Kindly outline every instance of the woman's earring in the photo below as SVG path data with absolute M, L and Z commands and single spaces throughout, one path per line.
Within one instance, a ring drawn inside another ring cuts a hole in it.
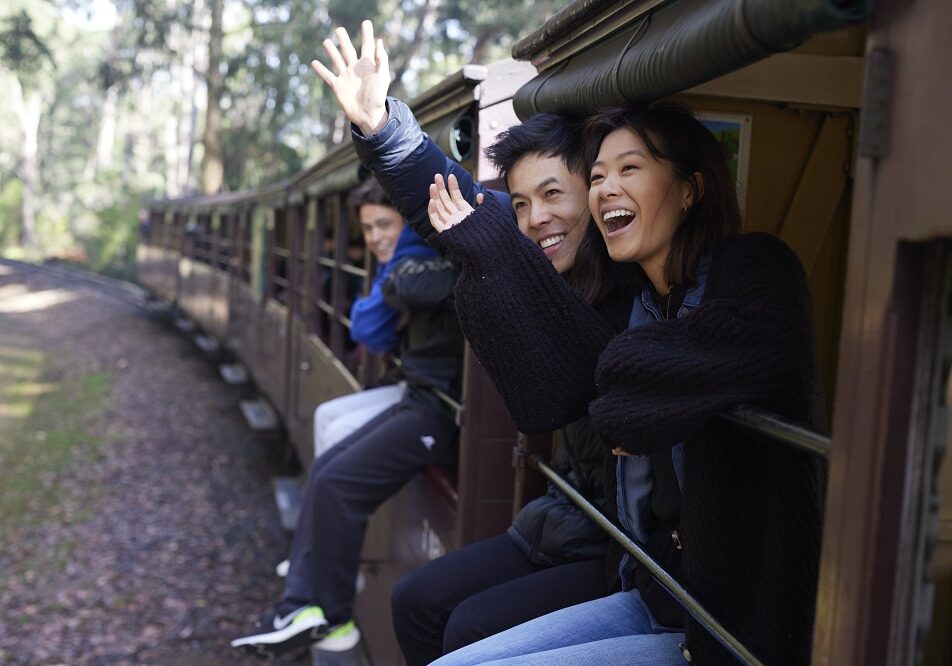
M 681 210 L 681 212 L 682 216 L 686 215 L 686 214 L 688 210 L 688 206 L 686 205 L 684 205 Z

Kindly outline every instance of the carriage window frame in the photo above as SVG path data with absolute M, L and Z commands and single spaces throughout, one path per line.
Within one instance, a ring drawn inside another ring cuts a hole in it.
M 752 140 L 752 114 L 748 113 L 714 112 L 700 110 L 697 117 L 705 127 L 714 134 L 720 144 L 725 145 L 717 132 L 732 131 L 735 127 L 738 136 L 736 153 L 732 156 L 728 151 L 728 163 L 736 163 L 736 175 L 735 186 L 737 191 L 738 201 L 742 213 L 746 212 L 749 177 L 750 151 Z

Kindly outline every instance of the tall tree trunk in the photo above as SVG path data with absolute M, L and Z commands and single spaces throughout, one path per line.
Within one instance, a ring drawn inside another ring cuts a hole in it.
M 201 170 L 201 186 L 204 194 L 214 194 L 220 190 L 223 180 L 223 165 L 221 155 L 221 113 L 220 102 L 224 87 L 224 81 L 220 69 L 223 36 L 222 25 L 223 0 L 211 0 L 211 24 L 209 36 L 207 72 L 206 76 L 207 88 L 207 98 L 204 133 L 204 151 Z
M 21 245 L 33 250 L 38 247 L 36 232 L 35 213 L 35 197 L 39 173 L 38 162 L 38 130 L 41 114 L 41 95 L 36 90 L 25 94 L 20 79 L 14 76 L 12 80 L 12 97 L 14 108 L 21 125 L 22 135 L 19 176 L 23 187 Z
M 401 61 L 393 70 L 393 86 L 397 93 L 404 93 L 403 79 L 409 68 L 413 58 L 419 51 L 426 33 L 427 25 L 431 22 L 433 12 L 438 4 L 438 0 L 423 0 L 414 13 L 416 24 L 413 38 L 407 46 Z
M 194 55 L 190 44 L 186 44 L 183 62 L 178 65 L 177 69 L 179 73 L 179 110 L 176 115 L 177 119 L 177 189 L 180 194 L 190 191 L 193 141 L 195 136 L 196 112 L 197 105 L 194 66 Z
M 117 108 L 118 100 L 118 85 L 113 85 L 106 91 L 101 114 L 101 119 L 97 143 L 96 160 L 96 170 L 100 171 L 111 168 L 113 160 L 113 152 L 115 140 Z
M 178 152 L 178 123 L 176 114 L 171 113 L 166 116 L 163 134 L 163 153 L 165 160 L 165 195 L 170 198 L 179 195 L 178 162 L 177 156 Z
M 481 63 L 486 60 L 487 50 L 491 42 L 492 38 L 496 37 L 498 32 L 497 28 L 489 28 L 478 35 L 473 51 L 472 58 L 472 63 Z
M 140 185 L 148 175 L 150 171 L 151 146 L 153 138 L 151 129 L 143 129 L 142 131 L 134 132 L 132 136 L 133 146 L 133 159 L 132 170 L 137 180 Z M 152 112 L 153 107 L 154 91 L 152 85 L 144 85 L 136 101 L 139 111 L 144 117 Z

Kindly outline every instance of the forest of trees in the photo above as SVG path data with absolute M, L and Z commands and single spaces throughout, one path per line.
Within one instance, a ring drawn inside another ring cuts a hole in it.
M 144 200 L 241 189 L 281 180 L 311 163 L 348 136 L 332 98 L 307 63 L 324 55 L 319 43 L 341 24 L 356 36 L 361 18 L 371 18 L 387 44 L 396 94 L 410 98 L 467 63 L 491 63 L 507 57 L 513 42 L 568 2 L 562 0 L 275 0 L 4 0 L 0 11 L 0 247 L 5 255 L 33 259 L 54 256 L 83 258 L 98 270 L 127 276 L 132 269 L 137 211 Z

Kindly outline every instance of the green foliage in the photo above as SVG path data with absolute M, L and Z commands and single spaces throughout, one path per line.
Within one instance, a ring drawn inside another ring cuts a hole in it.
M 222 134 L 222 158 L 225 171 L 225 189 L 234 191 L 251 186 L 257 186 L 288 178 L 306 166 L 299 153 L 286 144 L 277 142 L 264 143 L 260 128 L 243 126 L 227 128 Z
M 36 34 L 32 17 L 26 10 L 22 10 L 7 17 L 0 23 L 0 56 L 8 68 L 25 78 L 30 78 L 36 76 L 45 64 L 54 64 L 52 53 L 43 40 Z
M 91 267 L 119 276 L 131 276 L 137 232 L 135 215 L 142 199 L 184 196 L 196 191 L 203 148 L 205 79 L 209 32 L 209 4 L 174 0 L 112 0 L 116 23 L 102 22 L 104 3 L 91 0 L 5 0 L 0 6 L 0 251 L 9 252 L 21 227 L 23 140 L 19 119 L 6 87 L 12 73 L 42 100 L 34 203 L 40 250 L 47 254 L 78 256 L 84 251 Z M 399 76 L 391 90 L 409 99 L 474 59 L 486 63 L 505 58 L 515 38 L 539 25 L 568 0 L 538 0 L 533 3 L 504 0 L 225 0 L 222 49 L 221 141 L 226 190 L 239 190 L 283 180 L 314 162 L 348 136 L 330 92 L 310 70 L 309 61 L 325 57 L 320 42 L 341 24 L 358 40 L 360 19 L 370 18 L 387 47 L 393 72 Z
M 16 244 L 18 242 L 22 224 L 21 218 L 22 214 L 23 189 L 22 182 L 17 178 L 12 178 L 6 182 L 0 191 L 0 247 L 5 247 Z
M 142 204 L 142 197 L 130 192 L 118 200 L 92 212 L 96 222 L 92 232 L 79 235 L 78 240 L 85 252 L 87 264 L 95 271 L 114 277 L 130 280 L 135 277 L 135 260 L 138 237 L 138 222 L 137 213 Z

